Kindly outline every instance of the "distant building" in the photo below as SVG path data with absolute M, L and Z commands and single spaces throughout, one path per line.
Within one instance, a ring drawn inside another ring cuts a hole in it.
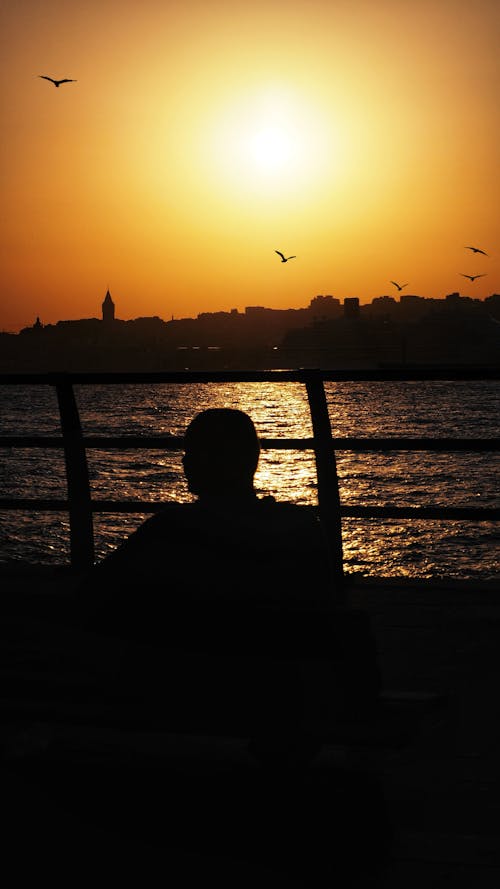
M 110 293 L 108 289 L 104 300 L 102 304 L 102 321 L 105 323 L 110 323 L 114 321 L 115 317 L 115 305 L 111 297 Z
M 433 304 L 433 300 L 426 299 L 417 295 L 409 294 L 400 294 L 400 319 L 406 322 L 415 322 L 421 319 L 428 314 Z
M 312 318 L 316 321 L 326 320 L 339 317 L 341 313 L 340 300 L 330 295 L 318 295 L 311 299 L 308 310 Z
M 489 312 L 492 317 L 499 321 L 500 321 L 500 294 L 493 294 L 485 299 L 484 303 L 486 308 Z
M 359 318 L 360 314 L 360 306 L 358 297 L 346 297 L 343 304 L 344 308 L 344 317 L 350 319 Z
M 374 298 L 368 308 L 367 314 L 373 317 L 382 318 L 389 318 L 393 316 L 397 313 L 398 305 L 394 297 L 386 295 Z
M 244 311 L 246 316 L 250 316 L 252 317 L 265 315 L 267 311 L 265 307 L 261 306 L 246 306 Z

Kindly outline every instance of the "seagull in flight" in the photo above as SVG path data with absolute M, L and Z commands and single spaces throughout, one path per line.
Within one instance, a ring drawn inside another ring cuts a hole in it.
M 472 282 L 477 278 L 484 276 L 485 276 L 485 273 L 476 275 L 470 275 L 462 273 L 459 273 L 463 276 L 467 278 Z
M 296 258 L 296 256 L 293 256 L 285 257 L 284 254 L 277 250 L 274 251 L 281 257 L 281 261 L 284 263 L 293 258 Z
M 72 82 L 76 82 L 76 80 L 65 78 L 66 79 L 57 80 L 45 75 L 38 75 L 38 77 L 45 79 L 46 79 L 52 83 L 53 83 L 56 88 L 60 88 L 58 87 L 63 83 Z
M 474 254 L 478 253 L 488 256 L 488 254 L 484 251 L 481 249 L 472 246 L 468 246 L 464 248 L 467 249 L 471 250 Z
M 390 281 L 398 290 L 399 291 L 400 291 L 405 287 L 407 286 L 409 282 L 405 283 L 406 284 L 401 285 L 394 281 Z

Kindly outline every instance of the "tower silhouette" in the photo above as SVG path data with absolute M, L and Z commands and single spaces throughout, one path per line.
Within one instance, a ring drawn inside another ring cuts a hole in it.
M 103 322 L 108 323 L 114 321 L 115 315 L 115 305 L 111 297 L 110 293 L 108 288 L 106 293 L 105 298 L 102 304 L 102 318 Z

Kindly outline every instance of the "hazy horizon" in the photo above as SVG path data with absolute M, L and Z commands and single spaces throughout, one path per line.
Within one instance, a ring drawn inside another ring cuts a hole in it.
M 498 173 L 500 67 L 499 62 L 500 6 L 496 0 L 418 0 L 402 3 L 398 0 L 303 0 L 233 3 L 192 0 L 181 5 L 155 0 L 90 0 L 85 4 L 5 0 L 0 14 L 3 34 L 1 109 L 3 136 L 0 152 L 2 184 L 0 329 L 16 331 L 43 315 L 46 323 L 94 316 L 108 286 L 122 317 L 188 317 L 255 304 L 277 309 L 301 308 L 317 293 L 359 297 L 362 304 L 380 295 L 394 295 L 390 281 L 409 282 L 405 292 L 436 299 L 467 286 L 468 296 L 482 299 L 500 290 L 498 211 L 500 188 Z M 76 80 L 57 88 L 39 75 Z M 275 249 L 298 258 L 282 264 Z M 469 286 L 461 275 L 483 275 Z M 489 256 L 471 253 L 467 246 L 482 248 Z

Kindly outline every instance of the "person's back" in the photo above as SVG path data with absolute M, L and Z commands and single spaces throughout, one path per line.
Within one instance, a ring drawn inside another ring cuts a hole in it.
M 334 593 L 327 543 L 318 519 L 309 509 L 278 501 L 271 497 L 258 498 L 252 485 L 259 454 L 259 444 L 253 423 L 247 415 L 235 410 L 210 410 L 198 415 L 188 428 L 185 440 L 186 450 L 183 462 L 189 488 L 199 499 L 193 503 L 165 505 L 95 569 L 86 585 L 91 627 L 107 633 L 145 638 L 161 638 L 170 616 L 189 610 L 194 621 L 196 608 L 211 603 L 276 605 L 318 607 L 330 604 Z

